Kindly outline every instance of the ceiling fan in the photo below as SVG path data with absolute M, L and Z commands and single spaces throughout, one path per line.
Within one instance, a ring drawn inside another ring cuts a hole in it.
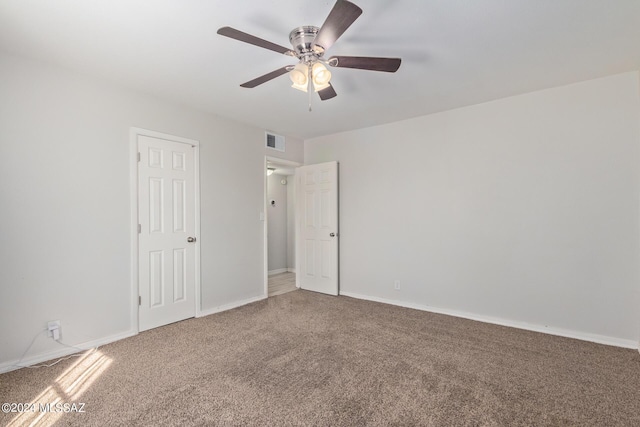
M 294 49 L 281 46 L 230 27 L 223 27 L 218 30 L 218 34 L 299 59 L 298 64 L 283 67 L 242 84 L 241 87 L 252 88 L 269 81 L 284 74 L 288 73 L 293 83 L 292 87 L 309 93 L 313 90 L 319 94 L 321 100 L 329 100 L 337 95 L 330 81 L 331 73 L 326 66 L 388 72 L 396 72 L 402 63 L 400 58 L 363 57 L 353 56 L 333 56 L 328 59 L 323 58 L 324 54 L 362 13 L 362 9 L 347 0 L 337 0 L 321 28 L 310 26 L 297 27 L 290 32 L 289 39 Z

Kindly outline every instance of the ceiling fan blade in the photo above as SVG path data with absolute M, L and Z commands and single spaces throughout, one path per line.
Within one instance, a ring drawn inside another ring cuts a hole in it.
M 221 27 L 216 33 L 236 40 L 237 40 L 260 47 L 287 55 L 296 56 L 290 49 L 265 40 L 243 32 L 230 27 Z
M 283 67 L 252 80 L 247 82 L 240 85 L 242 87 L 249 88 L 253 88 L 257 86 L 273 79 L 287 73 L 289 66 Z
M 335 97 L 338 96 L 330 82 L 328 87 L 319 91 L 318 92 L 319 96 L 322 101 L 330 99 Z
M 335 42 L 352 24 L 362 13 L 362 9 L 350 2 L 345 0 L 338 0 L 318 32 L 313 44 L 320 47 L 325 51 L 329 49 Z
M 376 71 L 391 72 L 396 72 L 399 68 L 401 64 L 401 59 L 399 58 L 362 57 L 348 56 L 333 56 L 328 61 L 329 65 L 336 67 L 351 68 Z

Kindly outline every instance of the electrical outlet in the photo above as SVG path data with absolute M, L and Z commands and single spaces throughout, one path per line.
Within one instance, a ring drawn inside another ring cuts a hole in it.
M 60 339 L 60 336 L 61 324 L 59 320 L 54 320 L 56 321 L 52 321 L 48 322 L 48 336 L 52 338 L 56 341 Z
M 400 286 L 400 280 L 395 280 L 394 283 L 394 288 L 395 290 L 399 290 L 401 289 Z

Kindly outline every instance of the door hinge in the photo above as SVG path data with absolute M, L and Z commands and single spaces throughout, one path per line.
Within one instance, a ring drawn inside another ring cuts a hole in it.
M 141 306 L 141 296 L 139 296 L 139 306 Z
M 140 162 L 141 160 L 141 155 L 139 151 L 137 154 L 137 161 Z
M 141 231 L 141 224 L 138 224 L 137 227 L 138 232 L 140 235 Z

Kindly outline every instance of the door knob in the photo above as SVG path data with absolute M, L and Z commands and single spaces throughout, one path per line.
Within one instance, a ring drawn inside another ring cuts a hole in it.
M 335 237 L 336 234 L 332 232 L 331 234 L 330 232 L 330 237 Z
M 194 237 L 188 237 L 187 240 L 187 242 L 191 243 L 196 241 L 196 238 Z

